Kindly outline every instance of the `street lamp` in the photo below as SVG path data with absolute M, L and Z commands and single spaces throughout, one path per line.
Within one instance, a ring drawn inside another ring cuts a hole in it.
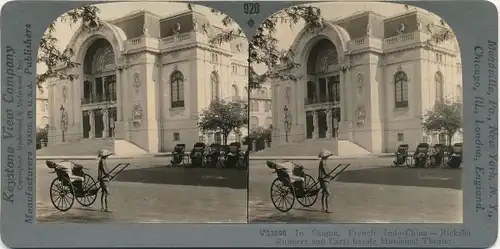
M 67 128 L 68 122 L 67 118 L 67 114 L 63 105 L 61 105 L 60 110 L 61 114 L 61 118 L 60 123 L 61 121 L 62 138 L 62 142 L 65 142 L 65 133 Z
M 291 118 L 288 107 L 285 104 L 284 111 L 284 118 L 285 116 L 284 122 L 284 126 L 286 138 L 286 142 L 290 142 L 288 140 L 288 135 L 291 130 Z

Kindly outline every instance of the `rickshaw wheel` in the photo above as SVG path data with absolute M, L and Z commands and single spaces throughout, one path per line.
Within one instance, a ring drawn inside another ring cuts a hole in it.
M 282 212 L 287 212 L 293 207 L 295 200 L 295 196 L 294 189 L 289 181 L 283 178 L 283 183 L 278 177 L 272 182 L 270 190 L 272 202 L 276 209 Z
M 90 206 L 96 201 L 98 191 L 97 184 L 93 177 L 87 174 L 84 174 L 84 179 L 82 183 L 83 195 L 82 197 L 76 197 L 77 202 L 83 206 L 85 207 Z
M 51 201 L 54 207 L 60 211 L 65 212 L 69 210 L 73 206 L 75 198 L 74 191 L 73 187 L 69 179 L 60 180 L 59 178 L 55 178 L 52 182 L 50 186 L 50 195 Z M 65 181 L 68 184 L 64 184 Z
M 297 201 L 303 206 L 305 207 L 309 207 L 313 206 L 316 202 L 318 198 L 318 194 L 319 190 L 317 182 L 315 181 L 313 177 L 305 173 L 304 178 L 304 197 L 298 198 L 300 197 L 297 197 Z

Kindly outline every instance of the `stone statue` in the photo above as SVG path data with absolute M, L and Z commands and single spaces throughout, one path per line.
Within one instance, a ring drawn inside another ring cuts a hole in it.
M 146 24 L 144 24 L 142 30 L 143 30 L 143 34 L 146 38 L 148 35 L 148 29 Z
M 368 23 L 366 30 L 367 28 L 367 35 L 370 36 L 372 35 L 372 28 L 371 23 Z
M 173 33 L 176 34 L 180 33 L 180 30 L 181 28 L 179 23 L 176 23 L 173 29 Z
M 196 18 L 193 16 L 192 19 L 193 30 L 196 32 L 198 31 L 199 27 L 199 25 Z
M 422 27 L 422 20 L 419 18 L 417 18 L 417 31 L 421 31 Z

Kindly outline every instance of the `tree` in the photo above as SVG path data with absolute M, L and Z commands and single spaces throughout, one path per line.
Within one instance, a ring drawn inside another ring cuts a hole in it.
M 199 116 L 198 121 L 198 127 L 204 132 L 208 132 L 221 133 L 223 137 L 223 142 L 226 146 L 228 137 L 231 132 L 238 132 L 239 129 L 248 124 L 248 106 L 246 102 L 227 102 L 223 100 L 218 101 L 213 101 L 207 108 L 203 110 Z
M 292 27 L 300 21 L 304 21 L 306 27 L 312 32 L 323 28 L 325 21 L 322 16 L 320 8 L 310 5 L 298 5 L 287 8 L 275 13 L 269 17 L 258 27 L 256 32 L 249 44 L 249 88 L 259 88 L 265 82 L 273 79 L 297 81 L 299 77 L 291 73 L 292 70 L 300 66 L 294 59 L 295 54 L 291 49 L 285 50 L 279 48 L 278 45 L 279 40 L 276 36 L 278 24 L 285 23 Z M 443 20 L 439 20 L 439 25 L 432 25 L 435 27 L 432 31 L 430 39 L 426 43 L 426 49 L 435 44 L 440 43 L 453 38 L 453 33 L 449 27 Z M 242 36 L 243 32 L 240 28 L 235 28 L 222 31 L 212 38 L 210 42 L 217 43 L 228 42 L 238 37 Z M 227 28 L 234 24 L 234 20 L 220 12 L 212 8 L 211 12 L 217 15 L 223 15 L 222 25 Z M 257 65 L 264 65 L 268 70 L 262 74 L 257 73 L 254 69 Z M 193 9 L 192 5 L 188 4 L 188 8 Z
M 37 74 L 36 82 L 38 87 L 41 89 L 41 85 L 50 78 L 57 78 L 63 80 L 68 79 L 72 81 L 76 78 L 76 75 L 69 73 L 69 69 L 79 66 L 79 63 L 73 61 L 74 51 L 71 49 L 67 48 L 61 51 L 57 46 L 58 40 L 54 35 L 57 22 L 64 23 L 68 23 L 72 25 L 76 24 L 81 25 L 84 30 L 97 30 L 100 26 L 100 21 L 98 17 L 99 9 L 95 6 L 88 5 L 73 9 L 65 13 L 57 19 L 51 24 L 49 26 L 41 39 L 36 62 L 45 65 L 47 71 Z M 56 70 L 59 65 L 64 66 L 65 70 Z
M 453 137 L 462 127 L 462 105 L 460 102 L 449 100 L 445 100 L 437 102 L 432 109 L 427 111 L 423 116 L 422 124 L 422 128 L 427 132 L 431 133 L 435 132 L 439 133 L 443 133 L 447 135 L 447 141 L 449 146 Z

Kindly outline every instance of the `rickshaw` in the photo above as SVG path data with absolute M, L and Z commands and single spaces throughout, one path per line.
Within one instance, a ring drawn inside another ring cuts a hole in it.
M 191 166 L 196 167 L 204 166 L 203 165 L 203 163 L 205 154 L 205 150 L 206 146 L 205 143 L 199 142 L 198 142 L 194 144 L 190 154 L 189 153 L 189 157 L 191 161 Z
M 184 144 L 176 144 L 172 153 L 172 158 L 169 166 L 178 165 L 184 165 L 189 163 L 189 156 L 188 158 L 185 152 L 186 145 Z
M 311 207 L 316 203 L 320 190 L 319 181 L 317 181 L 310 175 L 305 173 L 303 165 L 299 165 L 292 162 L 284 162 L 293 164 L 293 170 L 292 174 L 297 177 L 301 177 L 304 181 L 293 181 L 285 169 L 278 163 L 267 161 L 266 163 L 269 168 L 272 169 L 277 176 L 270 186 L 270 193 L 272 202 L 275 208 L 282 212 L 287 212 L 292 209 L 296 199 L 303 207 Z M 329 172 L 326 178 L 333 180 L 350 166 L 350 164 L 338 164 L 334 169 Z M 333 173 L 340 168 L 340 170 L 332 176 Z
M 425 167 L 428 161 L 429 149 L 430 147 L 428 143 L 419 143 L 417 147 L 413 157 L 414 161 L 414 166 L 417 167 L 421 168 Z
M 445 149 L 446 148 L 444 144 L 436 144 L 431 147 L 432 148 L 429 157 L 429 166 L 434 167 L 440 167 L 438 166 L 444 165 Z
M 54 170 L 52 173 L 56 173 L 56 178 L 51 182 L 50 189 L 50 196 L 53 206 L 60 211 L 65 212 L 72 208 L 75 200 L 84 207 L 91 206 L 96 201 L 97 195 L 101 187 L 97 181 L 90 175 L 84 172 L 85 168 L 81 165 L 70 161 L 63 161 L 58 163 L 48 160 L 46 162 L 47 167 Z M 109 173 L 110 177 L 109 179 L 111 180 L 124 170 L 131 163 L 118 163 Z
M 227 167 L 234 168 L 245 168 L 246 166 L 246 161 L 245 154 L 241 149 L 241 144 L 237 142 L 232 142 L 228 147 L 228 152 L 226 156 L 225 162 L 225 166 Z
M 407 144 L 400 144 L 397 149 L 397 150 L 395 154 L 395 158 L 393 162 L 394 166 L 399 166 L 404 165 L 408 166 L 412 164 L 412 157 L 409 152 L 409 145 Z
M 209 167 L 213 167 L 215 168 L 219 164 L 221 152 L 221 145 L 218 143 L 212 143 L 206 148 L 204 156 L 205 160 L 205 164 Z
M 463 153 L 463 144 L 461 143 L 456 143 L 449 149 L 448 156 L 448 160 L 447 165 L 451 168 L 459 168 L 462 162 L 463 158 L 462 159 Z

